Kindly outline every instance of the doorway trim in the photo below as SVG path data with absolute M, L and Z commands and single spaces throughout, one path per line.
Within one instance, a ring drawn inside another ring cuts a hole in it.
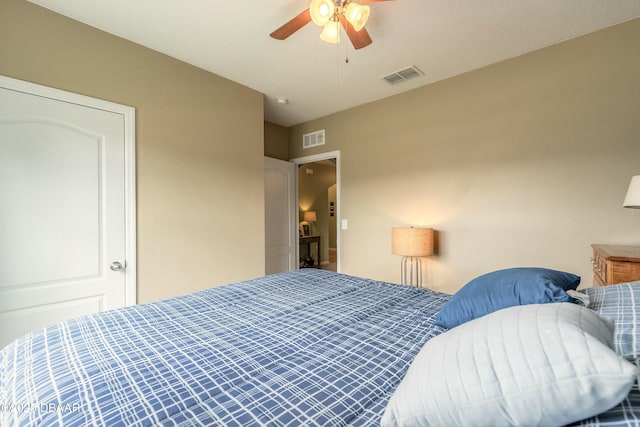
M 135 108 L 42 85 L 24 81 L 0 75 L 0 87 L 16 91 L 106 111 L 122 115 L 124 123 L 124 141 L 125 175 L 124 179 L 125 215 L 125 253 L 126 267 L 124 271 L 125 277 L 125 306 L 136 305 L 137 299 L 136 226 L 136 201 L 135 134 Z
M 296 168 L 303 164 L 324 160 L 336 159 L 336 201 L 337 205 L 336 212 L 336 239 L 337 253 L 336 268 L 338 273 L 342 272 L 341 257 L 342 259 L 341 230 L 341 173 L 341 169 L 340 150 L 334 151 L 296 158 L 289 160 L 296 165 Z M 296 172 L 295 181 L 295 189 L 296 195 L 295 200 L 297 213 L 299 210 L 298 187 L 298 175 Z M 296 260 L 299 256 L 299 236 L 298 238 L 298 243 L 296 246 Z

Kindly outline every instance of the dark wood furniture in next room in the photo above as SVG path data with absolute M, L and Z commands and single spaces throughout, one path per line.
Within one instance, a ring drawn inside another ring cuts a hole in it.
M 299 268 L 320 268 L 321 256 L 321 250 L 320 235 L 313 235 L 311 236 L 303 236 L 299 237 Z M 315 250 L 311 247 L 315 243 Z

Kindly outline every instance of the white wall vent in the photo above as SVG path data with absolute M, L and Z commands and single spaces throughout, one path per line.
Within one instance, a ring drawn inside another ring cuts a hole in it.
M 303 135 L 303 149 L 311 148 L 325 144 L 325 129 L 310 133 L 308 133 Z
M 413 78 L 418 77 L 425 74 L 414 65 L 403 69 L 389 74 L 381 78 L 391 84 L 397 84 Z

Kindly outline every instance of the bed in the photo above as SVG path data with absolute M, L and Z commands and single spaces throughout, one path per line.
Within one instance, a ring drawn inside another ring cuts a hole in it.
M 0 353 L 0 426 L 62 425 L 67 426 L 102 425 L 106 426 L 191 425 L 268 426 L 379 426 L 412 363 L 432 339 L 450 332 L 435 319 L 452 297 L 445 294 L 314 269 L 307 269 L 231 284 L 157 302 L 148 303 L 70 320 L 29 334 L 8 345 Z M 610 410 L 573 424 L 585 426 L 640 425 L 640 394 L 635 380 L 622 401 Z M 591 295 L 596 308 L 589 311 L 605 316 L 608 307 L 602 290 Z M 635 287 L 620 287 L 619 299 L 636 292 Z M 616 347 L 626 340 L 616 336 Z

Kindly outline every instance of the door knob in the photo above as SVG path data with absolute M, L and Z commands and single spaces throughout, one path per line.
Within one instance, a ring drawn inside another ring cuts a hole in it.
M 112 271 L 116 271 L 123 270 L 124 268 L 124 267 L 121 263 L 116 261 L 111 263 L 110 268 Z

